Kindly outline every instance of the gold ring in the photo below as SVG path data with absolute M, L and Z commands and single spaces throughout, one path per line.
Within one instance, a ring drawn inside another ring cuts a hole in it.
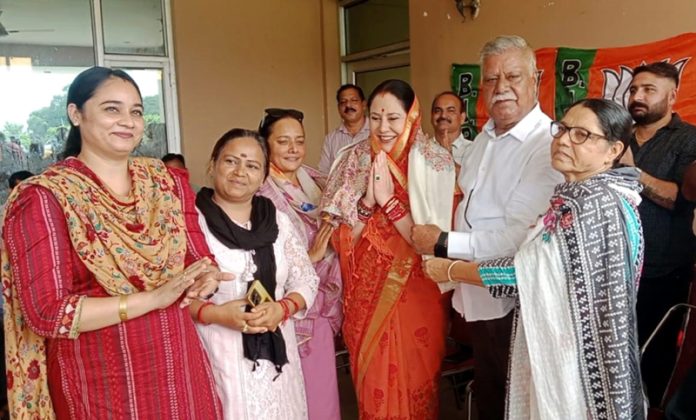
M 245 321 L 243 327 L 241 331 L 242 333 L 246 333 L 248 330 L 249 326 Z

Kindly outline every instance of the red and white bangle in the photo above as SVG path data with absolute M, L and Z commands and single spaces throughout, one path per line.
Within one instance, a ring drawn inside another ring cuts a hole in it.
M 382 208 L 390 222 L 395 223 L 405 217 L 408 212 L 403 204 L 393 195 L 385 204 L 386 205 Z

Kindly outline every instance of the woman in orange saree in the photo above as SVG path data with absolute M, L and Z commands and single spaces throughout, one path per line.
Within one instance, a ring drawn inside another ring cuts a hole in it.
M 388 80 L 379 85 L 372 93 L 368 101 L 371 136 L 345 152 L 329 178 L 322 202 L 324 216 L 339 225 L 332 239 L 335 249 L 339 252 L 344 283 L 344 339 L 349 351 L 353 378 L 361 419 L 436 419 L 438 415 L 438 385 L 441 361 L 445 351 L 446 303 L 437 287 L 426 278 L 421 268 L 421 259 L 410 246 L 410 231 L 413 221 L 435 223 L 448 230 L 450 226 L 454 185 L 454 166 L 451 156 L 432 139 L 427 139 L 420 129 L 421 114 L 418 101 L 411 87 L 401 80 Z

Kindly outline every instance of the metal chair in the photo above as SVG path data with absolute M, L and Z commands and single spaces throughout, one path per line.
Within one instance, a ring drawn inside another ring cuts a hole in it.
M 468 326 L 463 318 L 455 312 L 451 310 L 449 331 L 446 341 L 446 355 L 442 364 L 441 378 L 447 378 L 453 390 L 457 409 L 461 410 L 463 405 L 468 401 L 470 406 L 471 389 L 470 385 L 473 380 L 474 372 L 474 361 L 469 330 Z
M 655 337 L 670 318 L 679 311 L 685 310 L 684 317 L 678 339 L 678 350 L 677 357 L 659 407 L 650 407 L 648 419 L 658 419 L 663 417 L 662 414 L 669 398 L 682 382 L 686 374 L 686 370 L 693 362 L 696 357 L 696 331 L 692 331 L 696 326 L 696 319 L 691 319 L 691 310 L 696 309 L 696 305 L 688 303 L 680 303 L 671 307 L 663 317 L 640 349 L 641 357 Z M 690 300 L 694 300 L 694 294 Z

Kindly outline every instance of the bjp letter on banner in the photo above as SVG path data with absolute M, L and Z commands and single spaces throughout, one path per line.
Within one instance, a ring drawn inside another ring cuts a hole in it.
M 586 97 L 596 97 L 612 100 L 626 107 L 628 102 L 629 88 L 632 78 L 632 69 L 640 65 L 658 61 L 665 61 L 674 64 L 680 71 L 680 81 L 678 97 L 674 109 L 685 120 L 696 124 L 696 63 L 692 63 L 692 59 L 696 54 L 696 33 L 687 33 L 672 38 L 647 44 L 626 47 L 594 49 L 556 48 L 543 48 L 536 51 L 539 100 L 540 106 L 545 113 L 553 118 L 558 119 L 573 102 Z M 483 101 L 479 94 L 481 71 L 478 64 L 452 64 L 451 87 L 464 100 L 467 117 L 463 132 L 467 138 L 473 139 L 488 118 Z

